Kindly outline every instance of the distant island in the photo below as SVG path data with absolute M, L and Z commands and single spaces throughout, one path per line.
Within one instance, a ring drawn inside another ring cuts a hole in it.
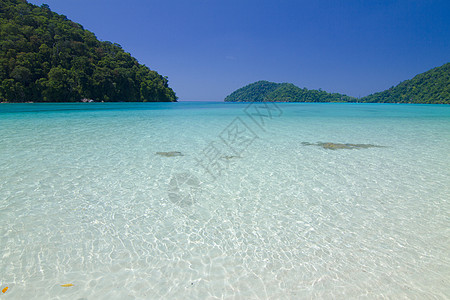
M 349 96 L 336 93 L 330 93 L 320 90 L 309 90 L 306 88 L 300 88 L 290 83 L 275 83 L 261 80 L 248 85 L 233 92 L 225 98 L 225 102 L 261 102 L 265 101 L 272 102 L 354 102 L 358 99 Z
M 300 88 L 290 83 L 275 83 L 267 81 L 258 81 L 243 87 L 233 92 L 225 98 L 225 102 L 260 102 L 264 101 L 273 102 L 350 102 L 373 103 L 400 103 L 445 104 L 450 104 L 450 62 L 441 66 L 415 76 L 414 78 L 402 82 L 396 86 L 382 92 L 376 93 L 362 98 L 358 98 L 336 93 L 330 93 L 320 90 L 309 90 L 306 88 Z
M 84 29 L 82 25 L 68 20 L 66 16 L 52 12 L 46 3 L 39 7 L 28 3 L 24 0 L 1 0 L 0 5 L 0 102 L 65 102 L 122 101 L 139 102 L 143 101 L 164 102 L 177 102 L 176 94 L 168 85 L 168 79 L 142 64 L 122 49 L 120 45 L 105 41 L 99 41 L 93 33 Z
M 439 104 L 450 104 L 450 63 L 447 63 L 442 66 L 438 67 L 417 75 L 413 78 L 402 82 L 396 86 L 382 92 L 375 93 L 360 99 L 361 102 L 378 103 L 406 103 Z

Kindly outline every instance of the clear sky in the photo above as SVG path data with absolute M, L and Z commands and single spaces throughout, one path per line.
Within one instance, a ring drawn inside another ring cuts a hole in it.
M 100 40 L 118 43 L 142 63 L 163 75 L 169 77 L 169 83 L 181 100 L 220 100 L 236 89 L 258 80 L 293 83 L 301 88 L 318 89 L 359 97 L 388 88 L 417 74 L 450 61 L 450 0 L 311 0 L 307 1 L 299 0 L 131 0 L 28 0 L 34 4 L 47 3 L 53 11 L 64 15 L 95 33 Z

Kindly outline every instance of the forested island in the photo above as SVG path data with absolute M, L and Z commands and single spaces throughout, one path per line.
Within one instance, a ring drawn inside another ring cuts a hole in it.
M 348 96 L 336 93 L 330 93 L 320 90 L 309 90 L 305 88 L 302 89 L 290 83 L 275 83 L 262 80 L 248 85 L 233 92 L 225 98 L 225 102 L 260 102 L 264 101 L 271 102 L 353 102 L 357 99 Z
M 450 62 L 441 66 L 415 76 L 414 78 L 402 82 L 396 86 L 382 92 L 376 93 L 362 98 L 358 98 L 336 93 L 330 93 L 320 90 L 309 90 L 306 88 L 300 88 L 290 83 L 275 83 L 267 81 L 258 81 L 243 87 L 235 91 L 226 97 L 224 101 L 229 102 L 260 102 L 264 101 L 273 102 L 350 102 L 373 103 L 400 103 L 445 104 L 450 104 Z
M 24 0 L 0 0 L 0 102 L 67 102 L 90 101 L 128 101 L 132 102 L 149 101 L 175 102 L 177 98 L 173 90 L 169 87 L 167 78 L 141 64 L 119 45 L 106 41 L 99 41 L 93 33 L 84 29 L 82 25 L 71 21 L 65 16 L 52 12 L 47 5 L 38 6 L 28 3 Z
M 411 79 L 402 82 L 396 86 L 382 92 L 380 92 L 364 97 L 360 100 L 361 102 L 378 103 L 412 103 L 435 104 L 450 104 L 450 63 L 447 63 L 442 66 L 438 67 L 417 75 Z

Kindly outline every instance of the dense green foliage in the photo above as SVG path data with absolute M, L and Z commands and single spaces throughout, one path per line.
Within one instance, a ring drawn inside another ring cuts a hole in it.
M 328 93 L 324 91 L 320 90 L 309 90 L 306 88 L 302 89 L 292 84 L 286 83 L 279 85 L 281 86 L 267 96 L 270 101 L 283 102 L 349 102 L 354 101 L 357 99 L 348 96 L 336 93 Z
M 17 102 L 33 101 L 38 102 L 68 102 L 79 101 L 84 98 L 99 101 L 176 101 L 175 93 L 168 85 L 167 77 L 162 76 L 145 66 L 140 64 L 117 44 L 99 41 L 91 31 L 84 30 L 82 26 L 69 20 L 64 16 L 51 12 L 47 5 L 37 6 L 28 3 L 24 0 L 0 0 L 0 101 Z
M 225 98 L 225 102 L 260 102 L 264 101 L 271 102 L 351 102 L 356 101 L 356 99 L 348 96 L 336 93 L 331 94 L 321 90 L 309 90 L 305 88 L 302 89 L 290 83 L 276 83 L 265 81 L 259 81 L 248 85 L 235 91 Z
M 441 66 L 420 74 L 409 80 L 403 81 L 400 84 L 385 91 L 373 94 L 359 99 L 336 93 L 328 93 L 321 90 L 309 90 L 305 88 L 302 89 L 290 83 L 276 83 L 265 81 L 259 81 L 248 85 L 235 91 L 224 99 L 228 102 L 263 102 L 261 101 L 276 102 L 356 102 L 379 103 L 414 103 L 437 104 L 450 104 L 450 62 Z
M 414 78 L 402 82 L 396 86 L 382 92 L 376 93 L 360 99 L 361 102 L 392 103 L 415 103 L 438 104 L 450 104 L 450 62 L 440 67 L 435 68 L 415 76 Z
M 231 102 L 249 102 L 253 101 L 258 102 L 267 101 L 267 96 L 278 88 L 282 84 L 265 81 L 260 81 L 253 83 L 239 89 L 235 91 L 231 94 L 226 97 L 224 101 Z

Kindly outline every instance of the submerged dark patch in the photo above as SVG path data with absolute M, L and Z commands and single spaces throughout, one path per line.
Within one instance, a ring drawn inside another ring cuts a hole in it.
M 175 151 L 171 151 L 169 152 L 156 152 L 156 154 L 162 156 L 167 157 L 171 157 L 184 156 L 181 152 Z
M 342 143 L 322 142 L 312 143 L 306 142 L 302 142 L 302 145 L 307 146 L 317 146 L 321 147 L 325 149 L 333 150 L 346 149 L 359 149 L 376 148 L 380 148 L 385 146 L 383 146 L 372 144 L 360 144 Z
M 237 158 L 241 158 L 241 156 L 229 155 L 221 157 L 228 160 Z

